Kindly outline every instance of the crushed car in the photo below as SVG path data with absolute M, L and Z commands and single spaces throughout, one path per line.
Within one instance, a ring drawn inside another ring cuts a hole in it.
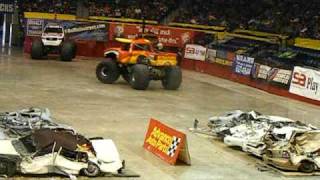
M 267 148 L 266 152 L 263 156 L 263 160 L 268 164 L 272 165 L 280 169 L 287 170 L 296 171 L 300 171 L 306 173 L 311 173 L 320 169 L 320 130 L 303 131 L 298 130 L 293 132 L 288 142 L 283 142 L 273 143 Z
M 51 114 L 48 108 L 42 108 L 30 107 L 32 108 L 27 108 L 16 111 L 10 112 L 6 112 L 0 113 L 0 139 L 11 138 L 15 138 L 28 135 L 32 132 L 32 130 L 44 128 L 55 128 L 59 127 L 72 129 L 73 128 L 60 124 L 54 123 L 52 120 Z
M 17 173 L 26 174 L 31 174 L 35 175 L 52 173 L 59 174 L 71 177 L 75 175 L 84 175 L 90 177 L 95 177 L 105 173 L 110 174 L 119 174 L 124 167 L 116 147 L 112 140 L 100 138 L 87 138 L 68 129 L 64 129 L 60 128 L 56 129 L 51 129 L 44 128 L 35 130 L 29 135 L 16 139 L 0 140 L 0 174 L 9 176 L 13 176 Z
M 261 158 L 267 162 L 281 169 L 288 170 L 292 170 L 306 172 L 311 172 L 318 170 L 320 157 L 318 157 L 318 153 L 320 153 L 319 132 L 320 131 L 317 127 L 283 117 L 264 115 L 255 111 L 250 111 L 246 112 L 239 110 L 235 110 L 226 113 L 220 116 L 215 116 L 210 118 L 206 129 L 197 128 L 197 123 L 192 130 L 202 130 L 210 133 L 209 135 L 220 138 L 226 145 L 234 147 L 240 147 L 243 151 Z

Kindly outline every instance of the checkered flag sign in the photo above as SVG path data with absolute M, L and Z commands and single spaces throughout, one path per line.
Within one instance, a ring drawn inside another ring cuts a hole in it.
M 173 157 L 175 154 L 176 150 L 178 147 L 181 141 L 181 138 L 180 138 L 173 136 L 172 144 L 171 144 L 169 149 L 167 153 L 168 156 Z

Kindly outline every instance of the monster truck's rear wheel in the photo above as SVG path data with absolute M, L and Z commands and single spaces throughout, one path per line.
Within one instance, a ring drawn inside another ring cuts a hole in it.
M 75 44 L 72 42 L 64 42 L 62 45 L 60 55 L 60 59 L 63 61 L 72 61 L 73 57 L 74 59 L 75 53 Z
M 181 69 L 177 66 L 173 66 L 171 67 L 167 67 L 165 70 L 165 76 L 162 80 L 162 84 L 165 89 L 170 90 L 175 90 L 179 88 L 181 84 L 182 80 L 182 73 Z
M 123 66 L 120 68 L 120 72 L 122 77 L 125 81 L 130 82 L 130 76 L 129 72 L 127 68 L 127 66 Z
M 147 65 L 139 64 L 137 64 L 132 67 L 132 71 L 130 77 L 130 81 L 131 87 L 137 90 L 146 90 L 149 85 L 150 80 L 149 75 L 149 70 Z
M 103 83 L 107 84 L 111 84 L 115 82 L 119 78 L 120 74 L 120 71 L 116 62 L 110 58 L 107 58 L 107 59 L 99 63 L 96 68 L 96 75 L 99 80 Z
M 307 161 L 302 161 L 299 167 L 299 171 L 307 173 L 311 173 L 315 171 L 316 167 L 316 166 L 313 162 Z
M 32 42 L 31 53 L 31 58 L 34 59 L 41 59 L 44 55 L 44 46 L 41 40 L 35 40 Z
M 14 176 L 16 172 L 16 167 L 15 163 L 0 159 L 0 174 L 2 175 L 6 175 L 10 177 Z
M 96 164 L 89 162 L 88 167 L 89 168 L 83 169 L 83 171 L 84 175 L 90 177 L 95 177 L 99 175 L 100 173 L 100 169 Z

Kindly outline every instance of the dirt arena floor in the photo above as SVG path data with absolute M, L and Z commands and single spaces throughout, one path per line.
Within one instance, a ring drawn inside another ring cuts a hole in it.
M 187 128 L 192 127 L 195 118 L 199 119 L 205 125 L 209 117 L 226 111 L 238 109 L 245 110 L 255 110 L 263 113 L 287 117 L 320 126 L 320 107 L 274 95 L 243 85 L 207 75 L 189 71 L 183 71 L 183 85 L 179 91 L 168 91 L 163 89 L 160 82 L 152 82 L 148 91 L 138 91 L 133 89 L 121 79 L 116 84 L 108 85 L 100 83 L 95 76 L 95 68 L 99 60 L 78 59 L 72 62 L 62 62 L 55 58 L 48 60 L 32 60 L 20 50 L 12 51 L 10 56 L 5 52 L 0 55 L 0 111 L 12 111 L 22 108 L 31 107 L 46 107 L 50 109 L 56 122 L 67 124 L 72 126 L 80 132 L 88 136 L 100 136 L 113 139 L 119 150 L 121 157 L 126 160 L 127 168 L 141 175 L 141 179 L 261 179 L 291 179 L 272 172 L 261 172 L 257 170 L 256 165 L 257 159 L 242 152 L 227 147 L 223 144 L 188 132 Z M 192 164 L 191 166 L 170 166 L 142 148 L 145 133 L 151 117 L 158 119 L 171 126 L 186 133 L 188 141 Z M 302 177 L 292 179 L 319 179 L 319 177 Z M 25 177 L 17 177 L 14 179 L 34 179 Z

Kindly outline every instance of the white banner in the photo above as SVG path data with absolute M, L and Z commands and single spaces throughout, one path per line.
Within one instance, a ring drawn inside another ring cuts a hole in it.
M 184 58 L 189 59 L 196 60 L 205 61 L 206 57 L 206 52 L 208 50 L 204 47 L 200 45 L 188 44 L 187 43 L 185 50 Z
M 318 71 L 297 66 L 297 67 L 294 68 L 294 70 L 289 91 L 292 93 L 312 99 L 320 101 L 320 93 L 319 89 L 320 83 L 320 71 Z
M 209 49 L 207 50 L 206 59 L 210 62 L 214 62 L 216 58 L 217 54 L 217 51 L 213 49 Z

